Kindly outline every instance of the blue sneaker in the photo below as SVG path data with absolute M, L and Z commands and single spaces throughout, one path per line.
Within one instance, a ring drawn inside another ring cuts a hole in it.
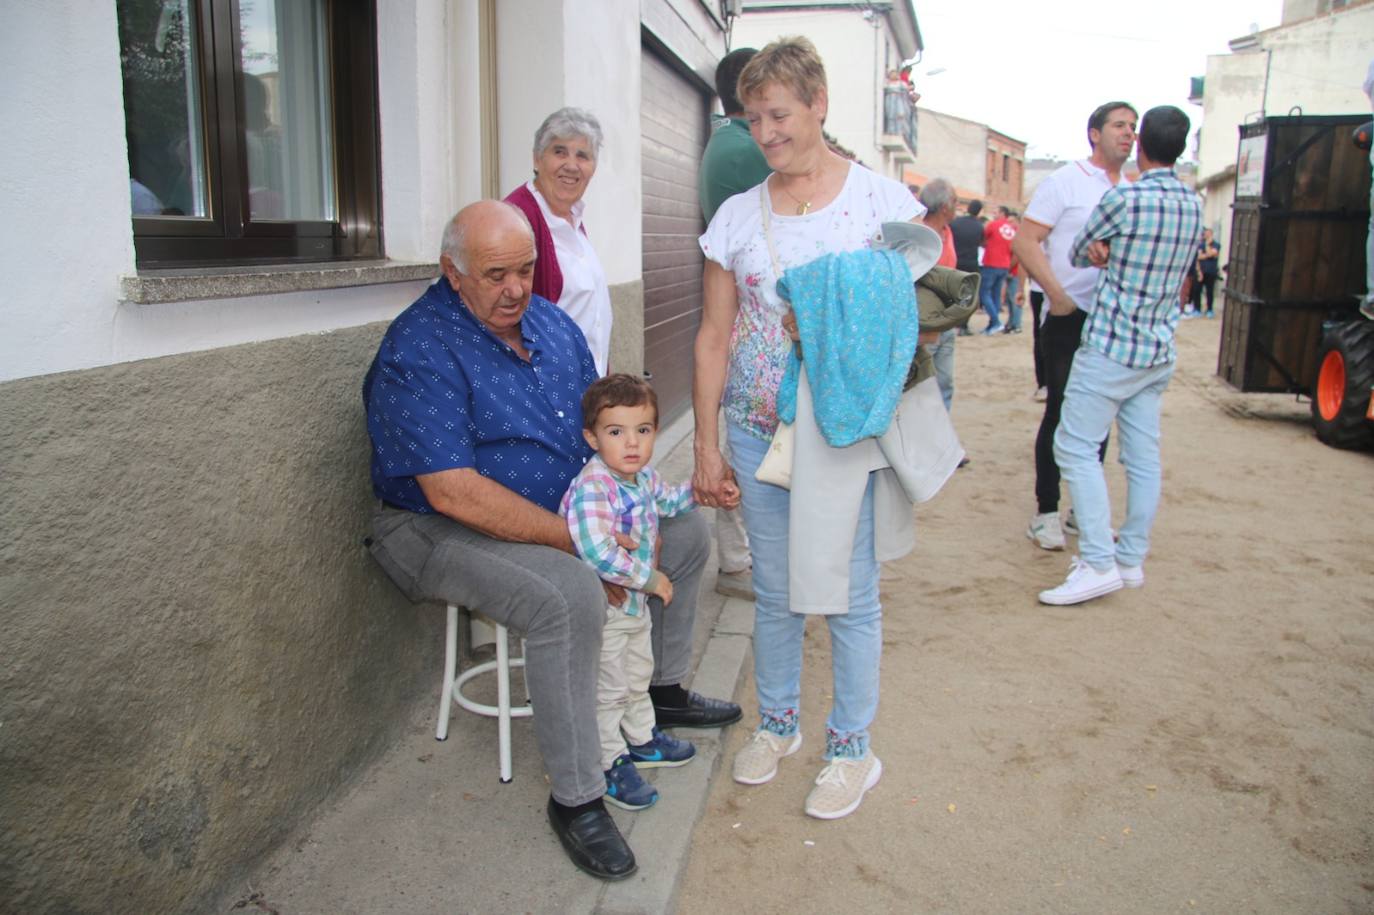
M 652 740 L 642 745 L 628 747 L 628 755 L 637 768 L 675 767 L 684 765 L 694 757 L 696 752 L 695 746 L 691 742 L 679 739 L 655 727 L 652 731 Z
M 657 790 L 652 786 L 644 782 L 630 756 L 622 753 L 613 763 L 612 767 L 604 772 L 606 783 L 605 800 L 626 810 L 643 810 L 653 805 L 659 798 Z

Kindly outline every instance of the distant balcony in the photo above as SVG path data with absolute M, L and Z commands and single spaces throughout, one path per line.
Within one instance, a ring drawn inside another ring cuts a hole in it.
M 917 119 L 915 107 L 904 85 L 890 85 L 884 88 L 883 127 L 880 145 L 884 150 L 895 153 L 898 158 L 913 162 L 917 148 Z

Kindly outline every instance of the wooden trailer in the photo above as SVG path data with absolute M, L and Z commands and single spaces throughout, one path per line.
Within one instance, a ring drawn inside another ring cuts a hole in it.
M 1374 322 L 1364 321 L 1357 309 L 1365 293 L 1365 253 L 1370 214 L 1371 169 L 1368 154 L 1351 141 L 1353 132 L 1370 119 L 1368 114 L 1276 116 L 1240 126 L 1235 200 L 1226 278 L 1218 375 L 1244 392 L 1282 392 L 1314 396 L 1314 421 L 1323 440 L 1346 448 L 1374 444 L 1374 424 L 1365 419 L 1371 403 L 1367 380 L 1360 391 L 1361 366 L 1343 366 L 1356 383 L 1357 418 L 1345 403 L 1332 403 L 1330 390 L 1318 392 L 1320 379 L 1334 380 L 1326 364 L 1331 334 L 1345 330 L 1360 338 L 1352 342 L 1357 360 L 1366 348 L 1374 355 Z M 1374 374 L 1373 357 L 1367 369 Z

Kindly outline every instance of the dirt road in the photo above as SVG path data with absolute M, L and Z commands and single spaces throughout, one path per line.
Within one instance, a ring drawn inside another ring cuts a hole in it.
M 1164 490 L 1145 587 L 1072 608 L 1042 607 L 1034 595 L 1063 580 L 1070 553 L 1041 552 L 1023 534 L 1034 507 L 1032 443 L 1042 407 L 1032 402 L 1031 335 L 959 339 L 954 416 L 972 461 L 919 516 L 919 549 L 885 571 L 882 704 L 872 737 L 886 774 L 855 815 L 829 824 L 804 817 L 801 804 L 819 767 L 830 680 L 828 638 L 822 625 L 808 631 L 803 708 L 804 747 L 769 785 L 747 788 L 729 780 L 728 763 L 749 732 L 735 727 L 694 844 L 679 900 L 680 912 L 845 912 L 1332 913 L 1374 910 L 1374 456 L 1332 450 L 1315 441 L 1307 424 L 1307 406 L 1280 395 L 1238 395 L 1214 377 L 1220 321 L 1197 320 L 1180 327 L 1180 364 L 1164 403 Z M 1124 510 L 1124 482 L 1113 445 L 1108 474 L 1118 521 Z M 742 689 L 748 723 L 755 711 L 752 679 Z

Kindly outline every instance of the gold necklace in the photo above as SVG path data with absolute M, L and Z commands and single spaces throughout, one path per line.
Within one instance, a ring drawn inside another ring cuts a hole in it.
M 796 215 L 801 216 L 806 215 L 811 206 L 811 202 L 802 200 L 793 194 L 780 182 L 779 185 L 790 198 L 798 204 Z

